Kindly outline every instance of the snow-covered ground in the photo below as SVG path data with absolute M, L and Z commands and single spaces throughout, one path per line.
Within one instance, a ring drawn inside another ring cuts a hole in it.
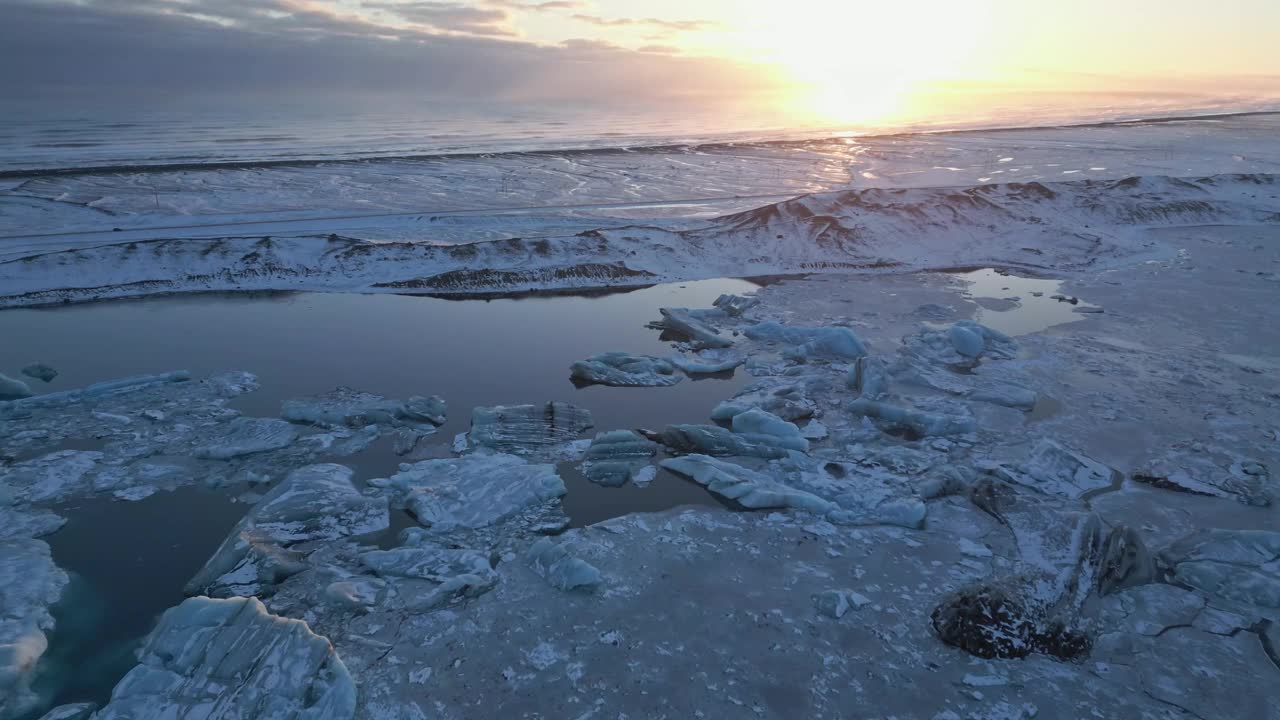
M 246 372 L 162 375 L 0 402 L 0 544 L 0 718 L 47 705 L 42 663 L 69 580 L 46 542 L 87 497 L 142 503 L 197 484 L 251 505 L 184 588 L 190 598 L 167 612 L 97 718 L 128 718 L 150 707 L 178 714 L 212 706 L 215 717 L 545 717 L 1280 718 L 1280 520 L 1275 505 L 1280 458 L 1280 205 L 1275 118 L 1261 116 L 1220 122 L 902 138 L 862 177 L 865 149 L 835 162 L 850 174 L 810 195 L 725 214 L 605 224 L 568 237 L 459 243 L 456 238 L 320 237 L 143 237 L 104 246 L 77 234 L 12 242 L 60 248 L 39 254 L 16 250 L 0 267 L 8 306 L 209 289 L 289 289 L 445 293 L 637 284 L 734 274 L 807 273 L 699 308 L 654 307 L 649 317 L 673 352 L 600 346 L 564 366 L 564 377 L 671 396 L 704 370 L 750 376 L 692 424 L 679 417 L 649 428 L 593 423 L 590 412 L 563 402 L 460 407 L 450 386 L 395 398 L 340 388 L 285 404 L 279 417 L 248 417 L 236 409 L 259 382 Z M 597 493 L 656 493 L 675 476 L 724 504 L 637 514 L 620 503 L 610 518 L 570 530 L 576 482 L 600 483 Z M 407 462 L 377 476 L 344 468 L 375 444 L 390 442 Z M 459 417 L 468 431 L 423 453 L 423 442 Z M 41 385 L 35 366 L 0 389 L 20 396 Z M 1051 172 L 1120 165 L 1115 177 L 1048 177 Z M 974 184 L 1007 166 L 1019 168 L 1018 183 Z M 492 371 L 519 374 L 517 347 Z M 1172 151 L 1161 157 L 1148 133 L 1164 133 Z M 91 708 L 63 707 L 61 717 L 90 717 Z M 998 144 L 992 169 L 974 164 Z M 928 148 L 972 161 L 943 163 Z

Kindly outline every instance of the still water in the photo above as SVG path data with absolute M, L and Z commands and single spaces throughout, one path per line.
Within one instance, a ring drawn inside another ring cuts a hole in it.
M 686 381 L 669 388 L 576 387 L 569 380 L 569 363 L 609 349 L 665 356 L 673 350 L 657 331 L 645 327 L 664 306 L 708 307 L 720 293 L 748 293 L 758 286 L 743 280 L 724 279 L 658 286 L 596 297 L 563 296 L 461 301 L 397 295 L 292 294 L 182 296 L 0 312 L 0 371 L 16 376 L 20 368 L 39 360 L 60 371 L 52 383 L 30 382 L 38 393 L 66 389 L 121 376 L 188 368 L 196 377 L 239 368 L 258 374 L 262 388 L 233 401 L 247 415 L 276 416 L 283 400 L 349 386 L 394 397 L 439 393 L 449 404 L 449 422 L 424 442 L 444 456 L 454 434 L 467 430 L 472 406 L 563 400 L 591 410 L 598 430 L 659 426 L 675 422 L 707 422 L 711 409 L 751 380 L 743 374 Z M 190 487 L 132 502 L 93 497 L 56 506 L 68 525 L 47 538 L 56 562 L 74 578 L 55 614 L 57 625 L 35 686 L 50 704 L 107 699 L 114 684 L 134 664 L 133 651 L 161 612 L 183 600 L 182 588 L 249 508 L 229 493 Z M 569 492 L 562 504 L 575 527 L 630 512 L 656 511 L 687 504 L 718 504 L 703 488 L 661 471 L 648 487 L 603 488 L 586 481 L 569 462 L 559 467 Z M 400 460 L 385 441 L 348 460 L 361 480 L 394 472 Z M 397 512 L 392 524 L 402 528 L 413 520 Z

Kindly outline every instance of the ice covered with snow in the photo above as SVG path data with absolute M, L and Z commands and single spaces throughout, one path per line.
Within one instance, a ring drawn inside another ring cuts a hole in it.
M 459 528 L 478 528 L 494 524 L 528 507 L 552 501 L 565 494 L 566 489 L 554 465 L 530 463 L 519 457 L 505 454 L 476 454 L 454 459 L 437 459 L 402 465 L 400 471 L 388 478 L 371 480 L 369 484 L 386 490 L 394 506 L 409 510 L 419 522 L 435 531 L 443 532 Z
M 305 622 L 272 615 L 257 598 L 212 599 L 197 596 L 166 612 L 139 652 L 139 664 L 124 677 L 113 691 L 111 701 L 93 716 L 101 720 L 124 720 L 142 717 L 287 717 L 302 720 L 342 720 L 354 716 L 358 696 L 355 682 L 328 640 L 312 632 Z

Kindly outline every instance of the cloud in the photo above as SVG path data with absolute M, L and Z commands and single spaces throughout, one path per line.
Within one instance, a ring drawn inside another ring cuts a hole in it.
M 516 32 L 506 24 L 512 19 L 506 10 L 494 8 L 481 8 L 450 2 L 415 1 L 407 2 L 364 1 L 360 3 L 362 8 L 387 12 L 413 24 L 444 32 L 459 32 L 479 35 L 516 36 Z
M 574 0 L 550 0 L 543 2 L 520 2 L 516 0 L 484 0 L 486 5 L 517 11 L 546 12 L 561 10 L 572 10 L 587 7 L 587 3 Z
M 452 3 L 413 3 L 433 18 L 429 28 L 380 23 L 332 5 L 306 0 L 184 0 L 118 0 L 85 3 L 71 0 L 5 0 L 4 22 L 0 24 L 0 94 L 9 110 L 39 103 L 92 111 L 108 105 L 252 103 L 256 108 L 298 100 L 332 104 L 372 102 L 566 102 L 619 106 L 649 103 L 713 102 L 778 91 L 781 82 L 761 68 L 719 59 L 687 57 L 625 49 L 595 40 L 573 40 L 554 47 L 498 36 L 435 31 L 439 27 L 493 26 L 496 16 L 453 16 L 449 25 L 436 11 Z
M 670 30 L 691 31 L 711 29 L 720 26 L 717 22 L 709 20 L 678 20 L 674 21 L 655 18 L 606 18 L 601 16 L 585 14 L 572 14 L 571 18 L 598 26 L 607 27 L 640 26 L 653 26 Z

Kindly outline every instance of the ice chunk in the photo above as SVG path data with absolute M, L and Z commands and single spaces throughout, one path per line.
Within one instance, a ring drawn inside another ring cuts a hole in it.
M 834 504 L 815 495 L 788 486 L 763 473 L 705 455 L 694 454 L 683 457 L 666 459 L 660 462 L 662 467 L 705 486 L 711 492 L 737 502 L 743 506 L 751 509 L 790 508 L 825 514 L 837 508 Z
M 339 720 L 353 718 L 356 704 L 356 685 L 327 638 L 314 634 L 304 621 L 271 615 L 257 598 L 212 599 L 194 597 L 165 612 L 139 652 L 139 663 L 117 685 L 108 704 L 94 716 L 96 720 L 132 720 L 139 718 L 292 718 L 296 720 Z
M 41 363 L 35 363 L 22 368 L 21 373 L 29 377 L 40 380 L 46 383 L 50 382 L 58 376 L 58 371 L 47 364 Z
M 1011 338 L 995 330 L 971 321 L 960 321 L 945 330 L 921 329 L 916 335 L 906 338 L 904 342 L 908 350 L 917 355 L 938 363 L 970 363 L 987 356 L 1005 359 L 1016 358 L 1017 344 Z
M 732 417 L 732 431 L 750 442 L 774 445 L 807 453 L 809 447 L 808 440 L 804 438 L 800 430 L 794 423 L 788 422 L 773 414 L 759 409 L 753 409 Z
M 424 579 L 437 584 L 430 598 L 415 598 L 414 607 L 418 609 L 440 605 L 458 596 L 475 597 L 486 592 L 497 584 L 498 576 L 492 567 L 488 556 L 473 550 L 445 548 L 419 536 L 409 535 L 411 546 L 365 552 L 360 555 L 361 562 L 381 577 Z
M 371 479 L 370 485 L 383 488 L 389 493 L 395 506 L 408 509 L 423 524 L 437 531 L 446 531 L 458 528 L 478 528 L 494 524 L 528 507 L 553 500 L 564 495 L 567 489 L 551 464 L 531 464 L 516 456 L 504 454 L 482 454 L 453 459 L 434 459 L 401 466 L 401 471 L 387 479 Z
M 1029 412 L 1034 409 L 1038 399 L 1037 393 L 1026 388 L 1011 383 L 985 382 L 972 390 L 968 396 L 971 400 L 999 405 Z
M 288 400 L 282 403 L 281 417 L 291 422 L 330 428 L 341 427 L 362 427 L 375 424 L 397 426 L 427 423 L 442 425 L 446 418 L 446 402 L 438 396 L 414 396 L 402 401 L 389 399 L 382 396 L 346 387 L 340 387 L 332 391 L 312 397 Z
M 473 410 L 469 439 L 471 444 L 505 453 L 532 454 L 574 440 L 585 430 L 594 425 L 589 411 L 564 402 L 553 401 L 540 405 L 527 405 L 478 407 Z
M 17 538 L 0 541 L 0 718 L 20 717 L 37 699 L 29 686 L 38 663 L 49 645 L 45 633 L 52 629 L 54 622 L 49 610 L 59 599 L 69 578 L 54 564 L 49 547 L 44 541 L 26 538 Z
M 997 477 L 1047 493 L 1073 498 L 1078 498 L 1089 492 L 1109 487 L 1113 482 L 1115 474 L 1109 467 L 1082 455 L 1069 450 L 1051 440 L 1040 439 L 1027 458 L 1016 467 L 1001 465 L 996 470 Z
M 581 559 L 571 556 L 562 544 L 557 544 L 548 538 L 543 538 L 533 545 L 526 555 L 526 560 L 536 573 L 554 587 L 563 591 L 589 591 L 600 585 L 602 580 L 598 569 Z
M 712 328 L 697 318 L 686 308 L 659 308 L 663 319 L 660 323 L 663 327 L 688 337 L 694 347 L 707 348 L 723 348 L 731 346 L 734 342 L 731 338 L 721 335 L 718 330 Z
M 691 357 L 681 354 L 674 355 L 668 358 L 670 363 L 688 375 L 712 374 L 726 372 L 736 369 L 746 361 L 745 356 L 722 351 L 704 350 Z
M 814 603 L 818 612 L 836 619 L 840 619 L 851 609 L 858 609 L 870 603 L 869 599 L 853 590 L 826 590 L 814 595 Z
M 262 498 L 238 525 L 186 587 L 188 594 L 202 593 L 217 596 L 258 594 L 305 568 L 304 557 L 291 549 L 293 545 L 318 540 L 328 540 L 374 532 L 389 527 L 388 501 L 383 497 L 368 497 L 358 492 L 352 483 L 352 470 L 342 465 L 318 464 L 292 470 L 284 481 Z
M 155 385 L 190 381 L 191 375 L 186 371 L 173 371 L 164 374 L 135 376 L 96 383 L 83 388 L 43 394 L 13 401 L 6 407 L 0 405 L 0 411 L 13 411 L 37 408 L 65 406 L 77 404 L 122 392 L 127 392 Z
M 888 393 L 890 387 L 888 370 L 885 363 L 882 359 L 867 356 L 859 358 L 851 365 L 847 377 L 847 384 L 849 388 L 859 393 L 862 398 L 874 400 L 882 397 Z
M 104 456 L 98 451 L 61 450 L 17 463 L 7 468 L 0 469 L 0 477 L 16 499 L 27 502 L 38 502 L 59 499 L 76 492 L 84 490 L 88 485 L 88 475 Z
M 784 354 L 798 359 L 814 357 L 853 360 L 866 355 L 866 347 L 850 328 L 842 327 L 809 327 L 789 326 L 773 321 L 769 321 L 746 327 L 742 333 L 750 339 L 768 342 L 784 343 L 790 346 L 790 352 Z
M 721 310 L 732 317 L 740 317 L 747 311 L 759 305 L 760 301 L 757 297 L 751 296 L 741 296 L 733 294 L 722 294 L 713 302 L 713 306 Z
M 0 400 L 9 400 L 25 398 L 29 397 L 33 394 L 28 384 L 20 379 L 12 378 L 0 372 Z
M 785 444 L 770 437 L 754 442 L 719 426 L 709 425 L 682 424 L 669 426 L 655 436 L 656 440 L 676 452 L 685 453 L 696 453 L 720 456 L 746 456 L 775 459 L 785 457 L 789 451 Z
M 225 433 L 209 443 L 195 449 L 192 454 L 198 458 L 221 460 L 226 460 L 257 453 L 281 449 L 293 443 L 298 437 L 297 430 L 287 421 L 274 418 L 260 418 L 238 417 L 227 423 Z
M 909 493 L 903 480 L 878 468 L 864 468 L 856 465 L 813 459 L 802 459 L 787 461 L 800 467 L 802 471 L 792 477 L 792 485 L 833 502 L 836 506 L 826 515 L 830 521 L 843 524 L 860 525 L 888 524 L 917 529 L 922 525 L 928 508 L 917 496 Z
M 608 352 L 593 356 L 584 361 L 575 362 L 571 366 L 571 379 L 577 383 L 588 384 L 599 384 L 622 387 L 654 387 L 669 386 L 679 383 L 684 377 L 675 373 L 675 366 L 669 361 L 650 356 L 629 354 L 624 352 Z
M 764 380 L 747 386 L 732 399 L 722 402 L 712 411 L 711 418 L 717 421 L 730 421 L 735 416 L 754 408 L 758 408 L 788 421 L 795 421 L 813 416 L 816 411 L 816 406 L 808 396 L 803 384 L 797 383 L 780 384 L 772 380 Z
M 1199 530 L 1179 540 L 1162 552 L 1161 556 L 1171 569 L 1171 582 L 1191 587 L 1224 599 L 1272 609 L 1280 608 L 1280 532 L 1260 530 L 1237 530 L 1213 528 Z
M 949 329 L 949 337 L 956 352 L 970 358 L 978 358 L 985 350 L 986 342 L 982 334 L 960 324 L 956 324 Z
M 972 417 L 959 415 L 913 410 L 881 402 L 860 398 L 850 402 L 849 409 L 854 415 L 875 418 L 895 428 L 906 430 L 922 437 L 970 433 L 977 429 Z
M 635 473 L 648 465 L 648 459 L 657 453 L 657 444 L 630 430 L 616 430 L 598 434 L 585 453 L 582 471 L 587 478 L 597 484 L 614 487 L 621 486 Z

